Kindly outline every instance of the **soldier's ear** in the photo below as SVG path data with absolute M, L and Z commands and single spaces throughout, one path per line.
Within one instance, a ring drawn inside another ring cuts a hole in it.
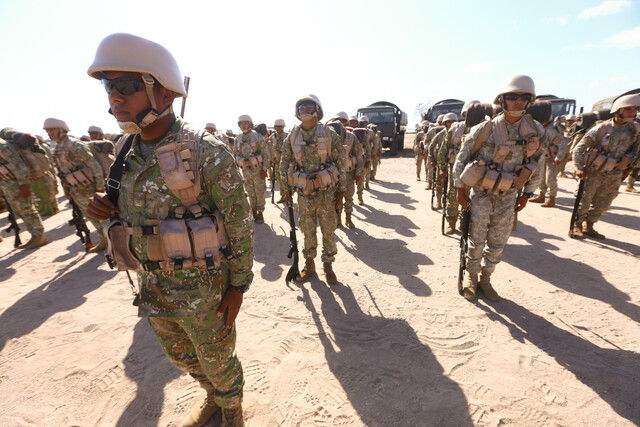
M 159 103 L 159 111 L 161 111 L 168 106 L 171 105 L 176 97 L 176 93 L 171 90 L 161 86 L 159 86 L 156 95 L 157 102 Z

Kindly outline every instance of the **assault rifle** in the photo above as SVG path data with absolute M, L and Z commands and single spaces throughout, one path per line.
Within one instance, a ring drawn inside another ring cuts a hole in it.
M 431 210 L 435 210 L 434 204 L 436 187 L 437 171 L 437 164 L 436 166 L 435 164 L 434 169 L 432 176 L 432 185 L 431 204 Z
M 186 95 L 183 97 L 181 107 L 181 112 L 180 117 L 184 119 L 185 108 L 186 104 L 186 100 L 188 96 L 189 87 L 190 81 L 190 77 L 186 76 L 184 78 L 184 83 L 185 91 Z
M 273 164 L 271 182 L 271 203 L 275 205 L 275 192 L 276 172 L 276 162 L 274 159 Z
M 518 213 L 516 210 L 514 217 L 514 221 L 512 227 L 512 231 L 517 231 Z M 522 194 L 522 190 L 518 190 L 517 195 L 516 203 L 517 203 L 517 199 L 518 201 Z
M 466 269 L 466 255 L 468 248 L 469 225 L 471 216 L 471 204 L 470 199 L 464 212 L 463 217 L 461 224 L 461 232 L 462 234 L 460 240 L 460 257 L 459 274 L 457 286 L 458 291 L 460 295 L 463 295 L 462 286 L 464 277 L 464 273 Z
M 22 244 L 20 237 L 19 238 L 20 229 L 17 223 L 15 215 L 6 197 L 2 195 L 3 198 L 8 211 L 8 220 L 10 224 L 8 228 L 4 229 L 6 233 L 10 233 L 13 230 L 15 234 L 14 247 L 15 248 Z
M 447 167 L 447 174 L 444 179 L 442 199 L 442 209 L 441 232 L 443 236 L 445 233 L 446 209 L 447 197 L 448 185 L 449 175 L 451 172 L 449 167 Z
M 296 231 L 295 218 L 293 208 L 293 195 L 291 191 L 289 191 L 287 204 L 288 210 L 289 223 L 291 228 L 289 237 L 290 241 L 290 249 L 287 257 L 291 259 L 293 256 L 293 263 L 286 276 L 286 283 L 292 282 L 299 274 L 299 267 L 298 269 L 299 257 L 298 246 L 295 229 Z
M 85 247 L 85 251 L 88 252 L 93 246 L 92 241 L 91 243 L 90 233 L 82 214 L 81 210 L 75 202 L 72 197 L 69 197 L 69 202 L 72 209 L 72 219 L 68 221 L 68 224 L 75 226 L 76 230 L 76 235 L 78 236 Z
M 578 211 L 581 199 L 583 195 L 584 189 L 584 179 L 580 179 L 579 182 L 578 190 L 573 209 L 571 217 L 569 233 L 569 238 L 574 238 L 574 226 L 578 219 Z

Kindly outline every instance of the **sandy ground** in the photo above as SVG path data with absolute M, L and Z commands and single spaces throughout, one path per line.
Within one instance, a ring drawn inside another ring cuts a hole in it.
M 355 230 L 339 229 L 336 233 L 339 252 L 335 267 L 340 283 L 329 288 L 320 276 L 301 286 L 286 286 L 284 279 L 288 267 L 288 227 L 284 210 L 268 203 L 264 225 L 256 226 L 255 280 L 239 315 L 237 350 L 245 371 L 245 418 L 248 426 L 412 426 L 521 425 L 528 426 L 637 425 L 640 421 L 640 286 L 638 275 L 640 248 L 640 196 L 622 193 L 597 227 L 608 240 L 570 240 L 567 233 L 576 181 L 560 178 L 559 206 L 550 210 L 530 203 L 522 214 L 492 281 L 503 301 L 469 303 L 456 292 L 459 253 L 458 238 L 440 235 L 440 214 L 431 210 L 424 182 L 416 182 L 413 155 L 407 148 L 401 157 L 384 158 L 378 179 L 365 194 L 365 206 L 355 206 Z M 180 420 L 203 395 L 194 382 L 167 362 L 146 320 L 137 318 L 126 276 L 109 270 L 101 255 L 86 255 L 67 220 L 72 216 L 65 201 L 61 213 L 44 221 L 50 244 L 35 251 L 14 250 L 9 237 L 0 246 L 0 425 L 7 426 L 180 425 Z M 1 214 L 0 227 L 6 228 L 6 214 Z M 220 425 L 219 417 L 208 425 Z

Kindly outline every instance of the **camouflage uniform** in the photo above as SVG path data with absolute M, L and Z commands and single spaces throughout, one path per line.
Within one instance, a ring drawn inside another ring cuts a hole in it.
M 437 162 L 440 169 L 447 171 L 447 176 L 448 182 L 446 198 L 446 218 L 449 223 L 453 223 L 457 220 L 458 216 L 462 217 L 462 210 L 459 210 L 459 205 L 457 199 L 457 189 L 455 188 L 454 177 L 452 171 L 454 161 L 459 151 L 462 140 L 469 131 L 465 126 L 465 122 L 455 122 L 446 133 L 445 138 L 437 154 Z M 454 136 L 460 127 L 465 127 L 463 137 L 460 141 L 454 141 Z
M 281 196 L 285 195 L 282 182 L 283 178 L 279 172 L 279 165 L 281 157 L 282 145 L 284 141 L 288 135 L 288 133 L 283 131 L 280 135 L 275 131 L 270 137 L 270 143 L 273 147 L 274 157 L 273 155 L 272 161 L 275 165 L 275 171 L 279 186 Z
M 440 176 L 439 171 L 437 164 L 437 156 L 441 145 L 443 144 L 447 131 L 446 127 L 443 126 L 441 130 L 433 137 L 428 147 L 429 156 L 430 162 L 436 163 L 436 180 L 433 184 L 435 187 L 435 197 L 438 202 L 442 199 L 442 195 L 444 188 L 444 178 Z
M 425 180 L 429 181 L 429 166 L 427 163 L 427 153 L 424 147 L 425 132 L 421 130 L 421 131 L 417 133 L 413 148 L 414 153 L 416 162 L 416 173 L 418 178 L 420 178 L 421 171 L 423 163 L 424 163 L 425 172 L 427 175 Z
M 478 274 L 482 270 L 492 273 L 497 265 L 501 260 L 503 250 L 510 236 L 515 216 L 514 208 L 517 200 L 517 190 L 512 187 L 503 195 L 486 194 L 479 190 L 479 186 L 473 186 L 470 191 L 471 209 L 469 236 L 469 248 L 467 254 L 467 264 L 466 269 L 469 274 Z M 482 160 L 488 163 L 492 162 L 495 146 L 495 140 L 491 126 L 496 119 L 479 124 L 471 129 L 468 137 L 464 138 L 453 168 L 455 188 L 464 188 L 465 184 L 461 181 L 460 177 L 466 165 L 474 160 Z M 501 166 L 501 171 L 513 173 L 517 166 L 523 164 L 525 152 L 523 145 L 511 145 Z M 505 122 L 509 140 L 520 140 L 519 129 L 522 119 L 513 124 Z M 532 193 L 538 185 L 540 177 L 536 170 L 524 187 L 524 193 Z M 472 159 L 472 148 L 477 138 L 487 132 L 491 133 Z M 529 158 L 538 161 L 542 155 L 542 146 Z M 543 136 L 544 130 L 536 121 L 539 136 Z
M 329 137 L 331 149 L 326 161 L 332 161 L 336 166 L 340 175 L 337 188 L 326 190 L 320 190 L 316 194 L 307 196 L 298 195 L 300 229 L 304 235 L 304 245 L 303 254 L 306 260 L 316 258 L 318 245 L 316 231 L 319 222 L 322 235 L 322 252 L 321 259 L 323 263 L 330 263 L 334 262 L 337 249 L 335 238 L 335 232 L 337 225 L 337 221 L 335 209 L 335 200 L 336 192 L 345 192 L 346 186 L 346 177 L 344 161 L 344 150 L 339 137 L 335 131 L 329 127 L 318 123 L 313 129 L 305 130 L 300 126 L 296 126 L 287 137 L 282 146 L 282 156 L 280 164 L 280 173 L 285 178 L 290 165 L 297 163 L 293 153 L 291 137 L 299 130 L 302 134 L 304 141 L 315 141 L 303 147 L 303 162 L 301 166 L 306 173 L 314 173 L 320 170 L 320 157 L 318 153 L 316 132 L 318 128 L 324 127 Z M 290 190 L 287 180 L 283 179 L 284 189 L 287 194 Z
M 541 178 L 541 182 L 539 187 L 542 192 L 546 192 L 548 187 L 550 197 L 556 197 L 558 190 L 557 176 L 561 169 L 561 165 L 555 165 L 554 161 L 561 162 L 566 156 L 568 145 L 567 139 L 563 135 L 553 124 L 549 124 L 545 129 L 545 133 L 542 139 L 542 144 L 546 151 L 546 157 L 539 162 L 538 167 Z
M 353 212 L 353 197 L 355 193 L 355 177 L 358 176 L 362 179 L 364 172 L 364 152 L 362 144 L 354 133 L 348 130 L 347 130 L 344 144 L 345 158 L 345 166 L 350 155 L 355 156 L 357 162 L 354 170 L 350 172 L 346 172 L 346 186 L 344 198 L 344 202 L 340 206 L 337 213 L 341 214 L 344 206 L 345 213 L 350 214 Z M 351 149 L 349 151 L 349 145 L 351 145 Z
M 252 209 L 260 213 L 264 211 L 265 207 L 266 182 L 261 176 L 261 172 L 267 172 L 270 164 L 270 157 L 268 148 L 264 138 L 254 130 L 250 130 L 247 134 L 241 133 L 236 137 L 234 151 L 235 157 L 248 158 L 255 155 L 261 154 L 263 158 L 263 162 L 261 168 L 252 169 L 246 168 L 241 171 L 245 181 L 245 186 Z
M 44 234 L 44 227 L 41 218 L 34 205 L 34 199 L 30 184 L 29 173 L 27 166 L 21 157 L 16 147 L 11 143 L 0 138 L 0 165 L 7 164 L 15 176 L 15 179 L 8 180 L 4 181 L 0 180 L 0 188 L 16 216 L 22 219 L 27 229 L 32 235 L 37 236 Z M 26 199 L 21 196 L 20 186 L 25 184 L 29 186 L 31 194 Z
M 370 160 L 372 153 L 372 146 L 371 142 L 369 138 L 369 132 L 367 132 L 362 143 L 363 148 L 364 152 L 364 166 L 363 173 L 360 180 L 357 184 L 357 193 L 359 198 L 362 199 L 365 182 L 368 178 L 368 174 L 370 170 Z M 366 164 L 369 163 L 369 165 Z
M 197 380 L 205 390 L 214 391 L 215 403 L 224 408 L 239 397 L 244 383 L 241 364 L 235 353 L 236 328 L 225 329 L 225 316 L 218 317 L 216 312 L 227 289 L 232 286 L 245 291 L 252 281 L 253 239 L 253 222 L 242 178 L 230 150 L 221 142 L 207 133 L 202 138 L 200 143 L 199 166 L 201 186 L 197 201 L 216 208 L 223 214 L 225 228 L 228 233 L 233 259 L 212 270 L 201 267 L 187 267 L 175 271 L 163 270 L 137 271 L 139 291 L 137 300 L 139 317 L 147 317 L 166 355 L 174 365 Z M 158 223 L 165 219 L 175 217 L 175 209 L 183 203 L 167 188 L 153 150 L 166 142 L 173 141 L 183 122 L 179 117 L 166 135 L 152 141 L 140 141 L 137 135 L 125 160 L 125 168 L 118 200 L 118 207 L 121 219 L 134 227 Z M 130 245 L 136 258 L 143 264 L 150 259 L 148 252 L 149 236 L 133 235 Z
M 372 130 L 373 134 L 373 145 L 371 159 L 371 165 L 370 180 L 375 180 L 375 178 L 382 150 L 381 139 L 381 132 Z
M 426 132 L 424 140 L 425 154 L 425 160 L 427 169 L 426 171 L 427 175 L 426 180 L 428 184 L 428 188 L 434 185 L 433 179 L 433 175 L 435 168 L 434 163 L 436 162 L 435 158 L 432 158 L 429 148 L 432 141 L 436 134 L 446 127 L 438 125 L 432 127 Z
M 104 191 L 105 187 L 105 181 L 101 166 L 91 153 L 90 149 L 82 142 L 65 134 L 63 141 L 56 144 L 53 155 L 59 170 L 62 175 L 66 175 L 77 170 L 85 167 L 89 168 L 94 178 L 94 182 L 84 186 L 69 186 L 62 177 L 62 185 L 66 195 L 72 198 L 79 208 L 83 216 L 89 220 L 94 226 L 102 238 L 104 234 L 105 221 L 98 221 L 87 217 L 87 207 L 90 199 L 96 191 Z
M 56 177 L 55 162 L 53 158 L 53 152 L 50 147 L 43 143 L 39 143 L 46 153 L 46 155 L 50 162 L 50 170 L 45 171 L 42 177 L 43 183 L 46 190 L 43 193 L 41 197 L 45 202 L 48 214 L 54 214 L 59 212 L 59 209 L 56 195 L 58 194 L 58 182 Z
M 609 157 L 619 161 L 624 157 L 636 158 L 640 147 L 640 124 L 635 122 L 618 125 L 613 118 L 598 124 L 585 133 L 584 137 L 577 143 L 573 152 L 573 159 L 577 170 L 586 170 L 587 174 L 585 180 L 584 190 L 577 214 L 577 222 L 581 223 L 585 221 L 592 224 L 598 221 L 600 217 L 609 207 L 618 194 L 620 184 L 622 180 L 623 170 L 616 168 L 609 172 L 600 172 L 593 169 L 587 160 L 591 150 L 598 150 Z M 605 126 L 611 126 L 611 134 L 605 132 Z

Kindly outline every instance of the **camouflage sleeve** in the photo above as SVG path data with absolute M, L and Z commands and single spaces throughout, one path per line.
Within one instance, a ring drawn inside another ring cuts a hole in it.
M 288 193 L 290 190 L 287 179 L 289 166 L 294 160 L 291 145 L 290 139 L 293 132 L 291 132 L 284 140 L 281 146 L 281 157 L 280 164 L 278 165 L 280 173 L 281 178 L 282 192 Z
M 253 279 L 252 267 L 253 263 L 253 247 L 254 227 L 251 210 L 243 184 L 243 180 L 230 149 L 223 143 L 217 142 L 211 136 L 207 135 L 202 138 L 204 147 L 201 152 L 201 159 L 200 164 L 202 172 L 201 178 L 207 195 L 207 202 L 217 207 L 223 215 L 225 228 L 228 235 L 233 259 L 229 262 L 230 270 L 230 285 L 236 287 L 250 285 Z
M 1 156 L 10 166 L 11 170 L 15 176 L 18 184 L 21 185 L 29 183 L 29 175 L 28 168 L 17 150 L 8 142 L 2 141 L 0 144 L 0 152 Z
M 535 192 L 543 178 L 542 174 L 540 173 L 541 169 L 541 163 L 545 161 L 545 153 L 546 149 L 541 144 L 539 148 L 529 159 L 536 161 L 538 165 L 529 179 L 526 183 L 523 189 L 523 193 L 531 193 Z M 540 124 L 536 122 L 540 134 L 544 133 L 544 128 Z M 555 144 L 555 139 L 552 139 L 550 142 Z
M 437 162 L 442 171 L 447 169 L 447 156 L 451 142 L 453 131 L 453 127 L 446 132 L 443 143 L 441 144 L 437 154 Z
M 355 156 L 357 160 L 355 176 L 364 176 L 364 151 L 363 147 L 361 143 L 355 135 L 352 135 L 354 141 L 352 147 L 352 152 L 354 156 Z
M 556 156 L 556 161 L 562 161 L 566 156 L 568 148 L 568 139 L 561 134 L 562 133 L 557 132 L 557 135 L 555 139 L 554 143 L 558 148 L 558 150 Z
M 70 151 L 73 155 L 74 159 L 78 164 L 87 166 L 91 171 L 95 179 L 96 189 L 98 191 L 103 191 L 105 187 L 105 179 L 103 175 L 102 169 L 98 161 L 93 156 L 88 146 L 80 142 L 74 142 L 71 147 Z
M 483 134 L 487 132 L 485 129 L 486 126 L 492 126 L 489 120 L 473 127 L 470 131 L 467 137 L 462 139 L 461 148 L 457 155 L 453 168 L 453 172 L 454 184 L 456 188 L 464 188 L 465 184 L 459 179 L 466 165 L 472 161 L 472 150 L 478 138 Z
M 593 126 L 590 130 L 589 129 L 576 145 L 573 150 L 573 159 L 575 166 L 577 170 L 584 170 L 586 167 L 586 155 L 587 151 L 596 145 L 596 139 L 598 131 L 603 124 L 599 124 L 595 126 Z
M 258 146 L 263 157 L 263 162 L 262 169 L 266 172 L 269 168 L 271 157 L 270 151 L 268 147 L 265 139 L 263 136 L 259 136 Z
M 337 191 L 340 192 L 345 192 L 346 188 L 346 177 L 345 154 L 345 146 L 340 143 L 340 138 L 338 134 L 332 129 L 329 126 L 328 129 L 331 139 L 331 146 L 332 150 L 331 156 L 335 163 L 338 170 L 340 176 Z

